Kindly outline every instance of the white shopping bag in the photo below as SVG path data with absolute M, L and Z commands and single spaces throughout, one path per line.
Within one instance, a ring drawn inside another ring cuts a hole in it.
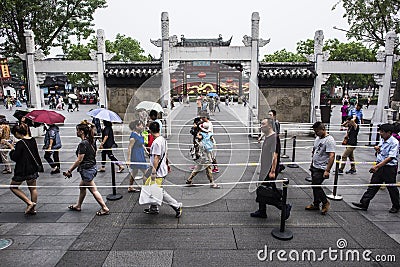
M 156 184 L 151 184 L 153 185 L 147 185 L 142 187 L 139 200 L 139 204 L 142 205 L 146 204 L 153 205 L 157 205 L 161 206 L 163 197 L 163 189 Z

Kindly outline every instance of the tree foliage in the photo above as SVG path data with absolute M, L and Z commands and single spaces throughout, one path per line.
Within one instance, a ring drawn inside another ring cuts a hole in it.
M 16 53 L 26 53 L 26 47 L 24 33 L 25 30 L 32 30 L 35 36 L 35 42 L 38 49 L 42 49 L 47 54 L 50 47 L 64 45 L 70 42 L 69 38 L 74 36 L 79 40 L 82 38 L 87 38 L 93 31 L 92 27 L 93 14 L 97 9 L 106 7 L 106 0 L 68 0 L 64 1 L 48 0 L 2 0 L 0 12 L 0 48 L 0 52 L 6 56 L 10 57 L 14 57 Z
M 149 61 L 151 56 L 145 56 L 144 53 L 145 53 L 144 49 L 140 46 L 140 42 L 132 38 L 121 34 L 117 34 L 115 41 L 105 40 L 106 52 L 114 54 L 110 61 L 121 61 L 125 62 L 134 61 Z M 64 47 L 63 51 L 66 55 L 66 59 L 73 60 L 90 60 L 90 54 L 91 50 L 97 51 L 97 41 L 96 37 L 92 37 L 85 46 L 83 43 L 71 44 Z M 70 73 L 69 76 L 69 80 L 74 84 L 80 84 L 86 86 L 93 86 L 92 82 L 88 74 L 78 73 Z
M 342 4 L 346 12 L 343 16 L 349 23 L 350 27 L 347 31 L 347 38 L 354 38 L 359 41 L 362 41 L 371 45 L 376 49 L 385 46 L 385 36 L 389 31 L 393 31 L 398 35 L 400 32 L 400 0 L 339 0 L 337 3 L 332 9 L 336 9 L 337 5 Z M 398 42 L 396 47 L 398 51 Z
M 268 62 L 305 62 L 306 60 L 306 58 L 304 56 L 297 53 L 290 52 L 285 49 L 283 49 L 278 51 L 277 51 L 272 54 L 270 54 L 264 55 L 264 59 L 261 61 Z

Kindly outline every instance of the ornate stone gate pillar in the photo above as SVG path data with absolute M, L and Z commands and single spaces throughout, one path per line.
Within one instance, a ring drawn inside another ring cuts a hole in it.
M 25 30 L 24 34 L 26 42 L 26 56 L 27 76 L 29 95 L 29 101 L 31 106 L 38 109 L 42 108 L 40 93 L 40 89 L 37 83 L 37 79 L 35 71 L 35 55 L 36 51 L 35 50 L 34 35 L 33 31 L 29 30 Z

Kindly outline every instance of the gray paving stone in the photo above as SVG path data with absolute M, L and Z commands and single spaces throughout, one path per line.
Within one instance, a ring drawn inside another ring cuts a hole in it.
M 0 235 L 4 235 L 5 234 L 12 229 L 18 225 L 18 223 L 0 223 Z
M 177 228 L 178 224 L 178 220 L 175 216 L 175 212 L 169 210 L 167 215 L 165 209 L 157 215 L 152 215 L 143 213 L 143 211 L 140 213 L 134 213 L 130 214 L 123 227 L 126 228 L 132 228 L 136 229 L 141 228 Z
M 74 242 L 70 247 L 69 250 L 90 251 L 108 251 L 112 249 L 113 245 L 116 240 L 118 236 L 118 234 L 98 231 L 99 232 L 86 232 L 81 234 Z
M 84 230 L 88 223 L 27 223 L 25 224 L 19 224 L 7 232 L 7 234 L 12 235 L 40 235 L 44 236 L 63 235 L 76 235 L 80 233 Z
M 138 251 L 110 251 L 103 265 L 104 267 L 123 266 L 145 266 L 164 267 L 168 267 L 172 265 L 174 251 L 170 250 L 155 250 L 151 251 L 147 250 L 140 250 Z
M 79 235 L 72 235 L 68 236 L 42 236 L 36 239 L 29 247 L 29 249 L 34 250 L 61 250 L 66 251 L 78 236 Z
M 64 213 L 63 214 L 57 221 L 58 222 L 63 223 L 61 222 L 70 223 L 68 222 L 75 223 L 88 223 L 92 220 L 95 215 L 95 213 L 93 212 L 88 212 L 86 209 L 85 212 L 78 212 L 68 211 Z
M 12 239 L 13 243 L 8 247 L 5 249 L 10 250 L 24 250 L 28 249 L 31 244 L 35 242 L 40 236 L 24 236 L 14 235 L 10 236 L 6 235 L 1 235 L 1 238 L 8 239 Z
M 236 246 L 232 230 L 231 228 L 211 228 L 209 229 L 128 229 L 123 229 L 115 242 L 112 250 L 122 251 L 149 250 L 161 250 L 166 249 L 170 250 L 196 248 L 221 250 L 230 249 L 236 249 Z
M 16 266 L 14 267 L 23 266 L 27 266 L 28 264 L 32 266 L 55 266 L 62 257 L 65 251 L 55 250 L 32 250 L 28 252 L 20 253 L 16 253 L 12 250 L 0 250 L 1 266 Z
M 108 251 L 90 251 L 84 250 L 86 251 L 67 251 L 60 260 L 55 266 L 60 267 L 80 266 L 85 267 L 102 266 L 108 254 Z
M 178 250 L 174 252 L 173 265 L 171 265 L 175 267 L 184 266 L 200 267 L 207 266 L 265 266 L 269 264 L 275 266 L 312 266 L 307 262 L 280 262 L 275 260 L 272 263 L 258 260 L 257 253 L 259 251 L 252 249 L 254 250 L 224 250 L 223 253 L 216 253 L 216 251 L 210 250 Z
M 22 212 L 3 212 L 1 213 L 0 214 L 0 222 L 5 222 L 5 223 L 9 222 L 26 223 L 41 223 L 48 222 L 50 223 L 55 222 L 64 214 L 60 212 L 54 212 L 38 213 L 35 215 L 26 215 Z
M 385 233 L 390 234 L 400 234 L 400 228 L 398 223 L 394 223 L 390 221 L 376 221 L 373 223 L 385 232 Z
M 110 212 L 110 214 L 109 215 L 99 216 L 95 215 L 92 220 L 88 225 L 89 228 L 94 227 L 101 227 L 105 225 L 109 227 L 117 227 L 122 228 L 124 225 L 129 215 L 128 213 L 124 213 Z
M 378 210 L 368 209 L 368 211 L 366 212 L 360 212 L 360 214 L 361 214 L 370 221 L 377 222 L 393 222 L 400 222 L 400 215 L 399 213 L 395 214 L 389 213 L 387 209 L 383 210 Z

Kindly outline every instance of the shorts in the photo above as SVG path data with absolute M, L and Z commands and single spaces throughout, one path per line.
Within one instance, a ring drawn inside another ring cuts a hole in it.
M 19 182 L 34 180 L 36 180 L 39 176 L 38 172 L 36 172 L 36 173 L 28 175 L 21 177 L 23 176 L 15 176 L 15 174 L 12 178 L 12 181 Z
M 88 182 L 92 181 L 97 174 L 97 168 L 98 167 L 94 166 L 87 169 L 81 169 L 79 172 L 81 176 L 81 178 L 84 182 Z

